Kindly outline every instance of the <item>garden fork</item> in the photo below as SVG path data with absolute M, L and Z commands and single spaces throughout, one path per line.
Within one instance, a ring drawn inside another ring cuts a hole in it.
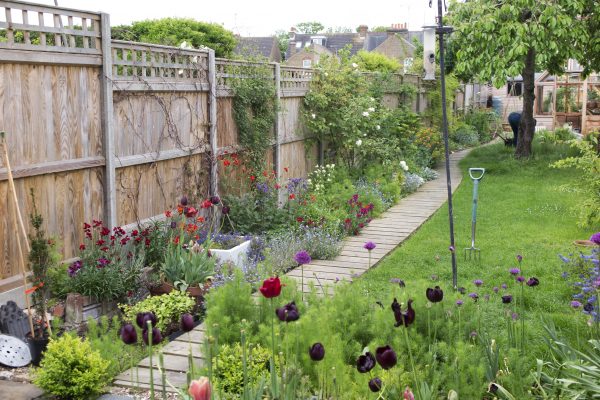
M 470 177 L 473 181 L 473 198 L 472 215 L 471 238 L 471 248 L 464 248 L 464 253 L 465 261 L 467 258 L 467 252 L 469 260 L 472 258 L 480 261 L 480 249 L 475 247 L 476 221 L 477 208 L 478 200 L 478 188 L 480 180 L 483 178 L 485 172 L 485 168 L 469 168 L 469 173 Z

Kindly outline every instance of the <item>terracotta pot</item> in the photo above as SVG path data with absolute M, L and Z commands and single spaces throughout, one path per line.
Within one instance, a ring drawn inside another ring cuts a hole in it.
M 202 297 L 207 293 L 210 288 L 210 284 L 206 284 L 202 287 L 190 287 L 186 290 L 191 296 L 196 297 Z
M 165 282 L 162 283 L 162 284 L 158 286 L 152 287 L 148 289 L 152 297 L 153 296 L 157 296 L 169 293 L 175 289 L 174 286 L 169 283 Z

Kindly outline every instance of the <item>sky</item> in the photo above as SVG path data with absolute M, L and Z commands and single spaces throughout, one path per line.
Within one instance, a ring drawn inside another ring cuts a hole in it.
M 378 26 L 388 26 L 399 23 L 407 23 L 410 30 L 419 30 L 424 25 L 431 25 L 434 21 L 434 11 L 428 8 L 428 0 L 395 0 L 363 1 L 351 0 L 344 1 L 336 0 L 308 0 L 296 1 L 252 0 L 171 0 L 166 1 L 150 0 L 143 1 L 121 0 L 57 0 L 60 6 L 90 11 L 102 11 L 110 14 L 111 25 L 128 24 L 134 21 L 167 17 L 189 17 L 201 21 L 218 23 L 237 34 L 244 36 L 269 36 L 280 30 L 289 31 L 290 27 L 300 22 L 317 21 L 328 27 L 348 27 L 354 29 L 363 23 L 371 28 Z M 54 5 L 54 0 L 29 0 L 38 3 Z

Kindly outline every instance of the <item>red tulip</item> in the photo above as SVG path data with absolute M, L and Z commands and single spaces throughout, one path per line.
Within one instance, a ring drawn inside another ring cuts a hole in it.
M 209 380 L 207 377 L 202 377 L 197 380 L 193 380 L 190 384 L 188 392 L 194 400 L 210 400 L 211 396 L 211 388 Z
M 265 280 L 259 290 L 265 298 L 271 298 L 276 297 L 280 295 L 282 286 L 279 277 L 275 277 L 271 278 Z

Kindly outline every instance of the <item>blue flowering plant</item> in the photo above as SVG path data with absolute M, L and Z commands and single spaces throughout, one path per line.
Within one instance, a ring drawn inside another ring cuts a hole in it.
M 588 253 L 581 252 L 577 253 L 572 253 L 567 256 L 558 255 L 563 262 L 563 271 L 562 276 L 569 284 L 573 288 L 572 300 L 577 302 L 582 306 L 576 308 L 581 310 L 584 314 L 589 315 L 591 320 L 600 324 L 599 308 L 600 280 L 600 246 L 594 248 Z

